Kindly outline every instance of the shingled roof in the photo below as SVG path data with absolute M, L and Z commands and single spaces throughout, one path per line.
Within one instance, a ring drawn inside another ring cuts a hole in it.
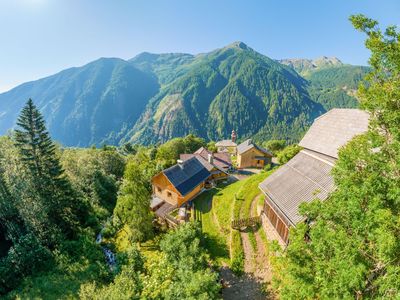
M 333 188 L 333 178 L 329 175 L 334 163 L 329 163 L 331 158 L 327 156 L 309 151 L 303 150 L 287 163 L 282 166 L 259 185 L 260 189 L 268 196 L 286 217 L 289 222 L 294 225 L 301 221 L 303 217 L 299 215 L 298 210 L 299 205 L 304 202 L 309 202 L 317 198 L 324 201 Z
M 308 149 L 327 155 L 338 158 L 338 149 L 343 146 L 348 142 L 356 135 L 362 134 L 364 132 L 368 129 L 368 123 L 369 115 L 367 112 L 357 109 L 333 109 L 316 119 L 299 144 L 302 147 Z
M 287 163 L 281 167 L 259 185 L 260 188 L 275 205 L 291 224 L 295 225 L 304 219 L 299 215 L 298 210 L 301 203 L 305 202 L 309 202 L 315 199 L 325 200 L 334 188 L 334 182 L 330 172 L 335 163 L 338 156 L 338 149 L 347 143 L 356 135 L 361 134 L 368 129 L 368 113 L 357 109 L 333 109 L 315 120 L 313 124 L 299 144 L 305 149 L 301 151 Z
M 196 157 L 192 157 L 187 160 L 177 164 L 163 171 L 164 174 L 179 192 L 183 197 L 204 181 L 211 175 L 209 171 L 204 167 Z
M 260 151 L 272 157 L 274 155 L 269 151 L 261 147 L 260 147 L 254 143 L 251 139 L 248 139 L 242 143 L 239 146 L 238 144 L 237 150 L 238 154 L 241 154 L 253 148 L 255 148 Z

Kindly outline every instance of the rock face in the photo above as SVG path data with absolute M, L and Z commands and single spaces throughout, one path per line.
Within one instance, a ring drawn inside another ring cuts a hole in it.
M 337 102 L 331 94 L 325 96 L 327 86 L 332 84 L 332 78 L 343 65 L 338 59 L 324 57 L 314 60 L 289 60 L 275 61 L 255 51 L 242 42 L 236 42 L 208 53 L 195 55 L 178 53 L 159 54 L 143 53 L 129 60 L 114 58 L 102 58 L 81 67 L 68 69 L 49 77 L 26 83 L 0 95 L 0 135 L 14 126 L 20 110 L 28 98 L 32 98 L 44 115 L 53 138 L 66 146 L 86 146 L 130 142 L 147 144 L 162 142 L 171 138 L 192 133 L 207 139 L 218 140 L 229 136 L 234 128 L 241 140 L 251 136 L 257 139 L 281 138 L 297 141 L 314 118 L 325 112 L 329 107 L 354 107 L 357 103 L 352 95 L 354 83 L 339 86 L 341 100 Z M 299 75 L 300 69 L 315 70 L 310 74 L 316 74 L 318 70 L 336 70 L 332 73 L 311 77 Z M 353 82 L 360 81 L 358 76 Z M 349 97 L 342 100 L 344 94 Z
M 286 59 L 278 60 L 279 62 L 292 68 L 297 72 L 302 75 L 306 75 L 311 73 L 311 72 L 319 70 L 325 68 L 342 66 L 344 65 L 337 57 L 331 57 L 324 56 L 314 59 L 301 59 L 297 58 L 293 59 Z

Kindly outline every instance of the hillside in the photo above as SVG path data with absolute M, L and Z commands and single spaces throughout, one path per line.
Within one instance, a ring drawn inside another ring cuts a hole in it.
M 313 118 L 324 112 L 322 106 L 312 101 L 306 91 L 307 82 L 292 70 L 256 52 L 244 44 L 239 42 L 206 54 L 196 56 L 187 68 L 184 74 L 165 86 L 161 90 L 150 102 L 144 114 L 127 137 L 132 136 L 131 141 L 136 142 L 154 143 L 158 141 L 165 141 L 175 136 L 185 135 L 191 132 L 197 135 L 211 139 L 225 138 L 234 128 L 242 138 L 256 134 L 261 138 L 280 137 L 297 138 Z
M 278 61 L 292 68 L 306 79 L 309 83 L 307 90 L 313 100 L 323 105 L 324 109 L 329 110 L 336 107 L 340 108 L 344 107 L 354 108 L 358 106 L 358 102 L 355 97 L 356 91 L 360 82 L 369 71 L 369 67 L 344 64 L 336 57 L 326 57 L 324 56 L 313 60 L 307 59 L 286 59 Z
M 358 104 L 353 96 L 353 90 L 364 73 L 364 68 L 345 65 L 335 58 L 323 58 L 315 60 L 289 60 L 275 61 L 255 51 L 240 41 L 208 53 L 195 55 L 178 53 L 160 54 L 142 53 L 129 60 L 114 58 L 102 58 L 81 67 L 68 69 L 49 77 L 23 84 L 6 93 L 0 94 L 0 135 L 4 133 L 15 125 L 17 114 L 28 98 L 32 98 L 44 115 L 53 138 L 66 146 L 85 146 L 131 142 L 148 144 L 162 142 L 174 137 L 193 133 L 207 139 L 225 138 L 233 128 L 238 131 L 240 140 L 253 135 L 259 139 L 279 138 L 297 140 L 314 118 L 333 107 L 353 107 Z
M 92 144 L 117 144 L 119 140 L 118 134 L 127 128 L 131 128 L 144 110 L 149 98 L 157 93 L 159 86 L 157 80 L 145 72 L 141 71 L 122 59 L 112 58 L 102 58 L 82 67 L 68 69 L 49 77 L 23 84 L 6 93 L 0 94 L 0 134 L 4 134 L 9 129 L 15 126 L 16 119 L 18 114 L 28 98 L 32 98 L 44 115 L 52 137 L 66 146 L 88 146 Z

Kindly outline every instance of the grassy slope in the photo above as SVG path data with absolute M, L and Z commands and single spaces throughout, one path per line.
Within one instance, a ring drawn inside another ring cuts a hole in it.
M 243 260 L 243 251 L 241 243 L 240 233 L 235 230 L 231 230 L 231 225 L 232 217 L 237 218 L 241 217 L 241 211 L 243 211 L 242 217 L 248 217 L 250 214 L 250 208 L 253 198 L 259 194 L 258 184 L 267 177 L 270 173 L 261 173 L 250 177 L 242 181 L 238 181 L 227 186 L 219 187 L 211 191 L 204 193 L 195 200 L 196 214 L 196 218 L 202 222 L 202 226 L 206 239 L 206 245 L 210 252 L 212 258 L 219 264 L 225 263 L 228 264 L 240 264 L 239 260 Z M 237 196 L 235 201 L 235 195 Z

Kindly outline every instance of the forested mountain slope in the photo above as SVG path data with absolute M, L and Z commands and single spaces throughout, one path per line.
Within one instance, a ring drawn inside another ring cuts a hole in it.
M 0 135 L 13 127 L 17 114 L 28 98 L 32 98 L 44 115 L 52 137 L 66 146 L 85 146 L 131 142 L 148 144 L 162 142 L 171 138 L 192 133 L 207 139 L 226 138 L 232 129 L 238 131 L 240 140 L 252 136 L 261 139 L 279 138 L 297 140 L 313 119 L 333 107 L 353 107 L 357 105 L 353 91 L 361 77 L 365 74 L 367 68 L 344 65 L 337 59 L 297 60 L 283 60 L 279 62 L 260 54 L 241 42 L 237 42 L 208 53 L 195 55 L 178 53 L 160 54 L 142 53 L 127 61 L 115 58 L 102 58 L 81 67 L 68 69 L 49 77 L 26 83 L 0 95 Z
M 148 74 L 136 68 L 124 60 L 115 58 L 102 58 L 82 67 L 68 69 L 49 77 L 23 84 L 6 93 L 0 94 L 0 134 L 4 134 L 9 129 L 13 127 L 19 112 L 28 99 L 32 98 L 43 113 L 53 138 L 67 146 L 88 146 L 92 144 L 117 144 L 119 140 L 118 133 L 132 127 L 141 114 L 150 98 L 157 93 L 159 86 L 157 80 Z
M 236 129 L 241 137 L 255 135 L 265 138 L 282 137 L 297 138 L 310 122 L 314 118 L 324 111 L 321 105 L 311 100 L 307 92 L 307 82 L 293 70 L 274 61 L 254 51 L 243 43 L 239 42 L 206 54 L 198 55 L 190 63 L 182 75 L 163 87 L 160 91 L 150 102 L 145 112 L 130 134 L 126 138 L 134 142 L 152 143 L 191 133 L 211 139 L 216 139 L 228 136 L 232 129 Z M 179 65 L 180 70 L 184 69 Z

